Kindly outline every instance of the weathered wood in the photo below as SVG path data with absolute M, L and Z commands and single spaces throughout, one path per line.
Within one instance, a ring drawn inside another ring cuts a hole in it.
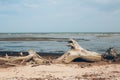
M 6 62 L 10 60 L 8 58 L 4 58 L 0 57 L 0 62 L 5 61 Z
M 102 55 L 104 61 L 105 60 L 110 60 L 117 61 L 115 60 L 120 59 L 120 55 L 117 50 L 113 47 L 109 47 L 111 48 L 107 49 L 106 53 Z
M 79 58 L 83 59 L 87 61 L 101 61 L 101 55 L 95 52 L 89 51 L 85 49 L 84 49 L 81 47 L 79 45 L 75 40 L 72 39 L 69 41 L 67 46 L 70 46 L 71 48 L 71 50 L 70 50 L 65 53 L 60 57 L 55 60 L 53 60 L 53 64 L 54 63 L 58 62 L 57 63 L 61 62 L 68 63 L 72 61 L 77 58 Z
M 29 55 L 20 57 L 15 57 L 11 58 L 11 62 L 21 61 L 21 63 L 28 62 L 28 61 L 32 61 L 36 63 L 37 64 L 42 64 L 47 60 L 44 59 L 40 56 L 34 51 L 32 50 L 30 50 L 28 51 Z
M 0 57 L 0 63 L 8 62 L 9 60 L 9 55 L 8 57 L 7 53 L 5 57 Z

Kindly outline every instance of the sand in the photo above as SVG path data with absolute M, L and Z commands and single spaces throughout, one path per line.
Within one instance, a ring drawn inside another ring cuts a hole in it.
M 31 65 L 24 65 L 24 66 L 22 65 L 13 67 L 1 68 L 0 69 L 0 80 L 120 80 L 120 66 L 119 64 L 115 64 L 99 65 L 95 65 L 82 67 L 81 65 L 77 64 L 52 64 L 50 65 L 44 65 L 34 66 L 34 67 Z

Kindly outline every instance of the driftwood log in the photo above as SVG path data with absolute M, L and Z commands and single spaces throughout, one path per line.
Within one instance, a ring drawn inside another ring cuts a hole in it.
M 72 48 L 70 50 L 65 53 L 60 57 L 54 60 L 53 59 L 53 63 L 59 63 L 64 62 L 65 63 L 69 63 L 75 59 L 78 58 L 82 59 L 86 61 L 101 61 L 102 58 L 101 55 L 95 52 L 89 51 L 85 49 L 84 49 L 81 47 L 79 45 L 75 40 L 71 39 L 69 40 L 71 41 L 69 41 L 67 46 L 70 46 Z
M 14 57 L 16 56 L 12 57 L 14 56 L 8 56 L 7 53 L 5 57 L 0 57 L 0 64 L 7 64 L 5 63 L 9 64 L 7 63 L 12 64 L 16 63 L 19 64 L 19 63 L 22 64 L 28 62 L 31 64 L 31 63 L 34 64 L 40 65 L 41 64 L 48 64 L 49 62 L 49 61 L 43 58 L 34 51 L 33 50 L 29 50 L 28 53 L 28 55 L 26 56 L 22 56 L 22 55 L 18 57 L 19 56 Z
M 34 51 L 33 50 L 29 50 L 28 53 L 30 55 L 19 57 L 14 57 L 9 60 L 12 62 L 13 62 L 21 61 L 21 64 L 25 62 L 30 62 L 31 61 L 36 64 L 46 64 L 50 62 L 40 56 Z
M 10 60 L 9 59 L 0 57 L 0 64 L 3 63 L 9 62 Z

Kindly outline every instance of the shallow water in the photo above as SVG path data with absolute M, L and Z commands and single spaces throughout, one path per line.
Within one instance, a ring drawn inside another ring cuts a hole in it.
M 93 51 L 100 52 L 98 53 L 103 53 L 110 47 L 114 47 L 118 50 L 120 51 L 120 33 L 21 33 L 23 34 L 19 33 L 1 33 L 0 35 L 0 39 L 5 38 L 28 38 L 26 37 L 33 38 L 50 38 L 48 39 L 44 39 L 39 41 L 40 40 L 24 41 L 24 40 L 22 41 L 18 40 L 20 41 L 15 41 L 14 39 L 10 41 L 8 40 L 1 40 L 0 43 L 0 51 L 27 51 L 31 49 L 32 49 L 38 52 L 42 52 L 59 53 L 63 53 L 67 51 L 68 49 L 69 51 L 69 47 L 66 46 L 67 42 L 67 41 L 69 38 L 73 38 L 79 42 L 77 43 L 81 44 L 79 45 L 86 49 Z M 50 39 L 53 38 L 52 40 L 48 40 Z M 57 38 L 59 39 L 56 39 Z

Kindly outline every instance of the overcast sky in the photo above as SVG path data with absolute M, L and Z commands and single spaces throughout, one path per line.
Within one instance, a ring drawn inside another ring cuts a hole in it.
M 0 0 L 0 32 L 120 32 L 120 0 Z

